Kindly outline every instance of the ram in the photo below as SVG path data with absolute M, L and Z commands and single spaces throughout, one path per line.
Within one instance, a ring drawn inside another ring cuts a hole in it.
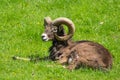
M 90 67 L 94 69 L 99 69 L 106 70 L 111 68 L 112 66 L 112 57 L 110 53 L 105 47 L 98 43 L 90 41 L 85 40 L 81 41 L 74 41 L 73 42 L 72 37 L 75 31 L 75 27 L 74 24 L 70 19 L 62 17 L 56 19 L 52 21 L 50 17 L 45 17 L 44 22 L 44 26 L 45 30 L 42 34 L 41 36 L 43 41 L 52 41 L 52 45 L 49 49 L 50 54 L 49 55 L 49 59 L 54 60 L 52 61 L 57 61 L 62 64 L 67 64 L 67 68 L 71 70 L 79 68 L 83 66 L 88 67 Z M 66 34 L 64 29 L 64 25 L 66 25 L 68 29 L 68 33 Z

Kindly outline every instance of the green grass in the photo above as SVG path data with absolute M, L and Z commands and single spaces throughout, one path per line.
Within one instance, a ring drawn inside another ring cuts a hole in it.
M 120 80 L 120 26 L 120 0 L 0 0 L 0 80 Z M 60 17 L 60 16 L 69 18 L 74 22 L 76 27 L 76 31 L 73 38 L 75 40 L 89 40 L 93 41 L 98 42 L 108 48 L 111 53 L 114 57 L 113 67 L 109 72 L 95 71 L 90 69 L 82 68 L 75 70 L 71 72 L 69 70 L 65 69 L 60 65 L 54 62 L 50 61 L 43 61 L 36 63 L 21 61 L 16 61 L 12 60 L 12 56 L 18 56 L 27 57 L 31 55 L 38 55 L 42 57 L 49 55 L 48 50 L 51 44 L 51 42 L 43 42 L 40 37 L 42 33 L 44 30 L 43 24 L 43 20 L 45 16 L 49 16 L 53 19 Z

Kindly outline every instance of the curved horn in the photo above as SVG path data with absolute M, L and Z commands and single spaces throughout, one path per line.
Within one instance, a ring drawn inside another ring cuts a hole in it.
M 68 35 L 64 36 L 58 36 L 55 32 L 55 36 L 57 40 L 64 41 L 70 39 L 73 35 L 75 31 L 74 23 L 69 19 L 67 18 L 62 17 L 55 19 L 52 24 L 55 26 L 57 26 L 57 27 L 61 25 L 62 24 L 66 25 L 67 26 L 69 30 Z

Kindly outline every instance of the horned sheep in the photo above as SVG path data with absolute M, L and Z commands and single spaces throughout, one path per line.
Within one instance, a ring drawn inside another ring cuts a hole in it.
M 74 41 L 73 42 L 72 37 L 75 31 L 75 27 L 73 22 L 70 19 L 63 17 L 58 18 L 52 21 L 50 17 L 45 17 L 44 20 L 44 26 L 45 30 L 42 34 L 41 36 L 43 41 L 52 41 L 52 45 L 49 49 L 50 54 L 49 55 L 49 59 L 54 60 L 52 61 L 57 61 L 61 64 L 65 64 L 69 65 L 66 67 L 70 70 L 76 69 L 80 67 L 85 66 L 90 67 L 94 69 L 100 69 L 104 70 L 109 69 L 112 67 L 112 57 L 110 53 L 105 47 L 98 43 L 91 41 L 84 40 L 82 41 Z M 68 34 L 65 33 L 64 26 L 62 25 L 66 25 L 68 28 Z

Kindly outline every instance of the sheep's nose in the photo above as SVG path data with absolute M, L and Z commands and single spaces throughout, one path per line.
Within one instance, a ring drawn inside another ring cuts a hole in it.
M 46 35 L 41 35 L 42 38 L 46 37 L 44 36 Z
M 43 33 L 41 36 L 42 38 L 46 37 L 46 34 Z
M 48 34 L 43 33 L 41 36 L 43 41 L 48 41 L 49 39 L 47 35 Z

